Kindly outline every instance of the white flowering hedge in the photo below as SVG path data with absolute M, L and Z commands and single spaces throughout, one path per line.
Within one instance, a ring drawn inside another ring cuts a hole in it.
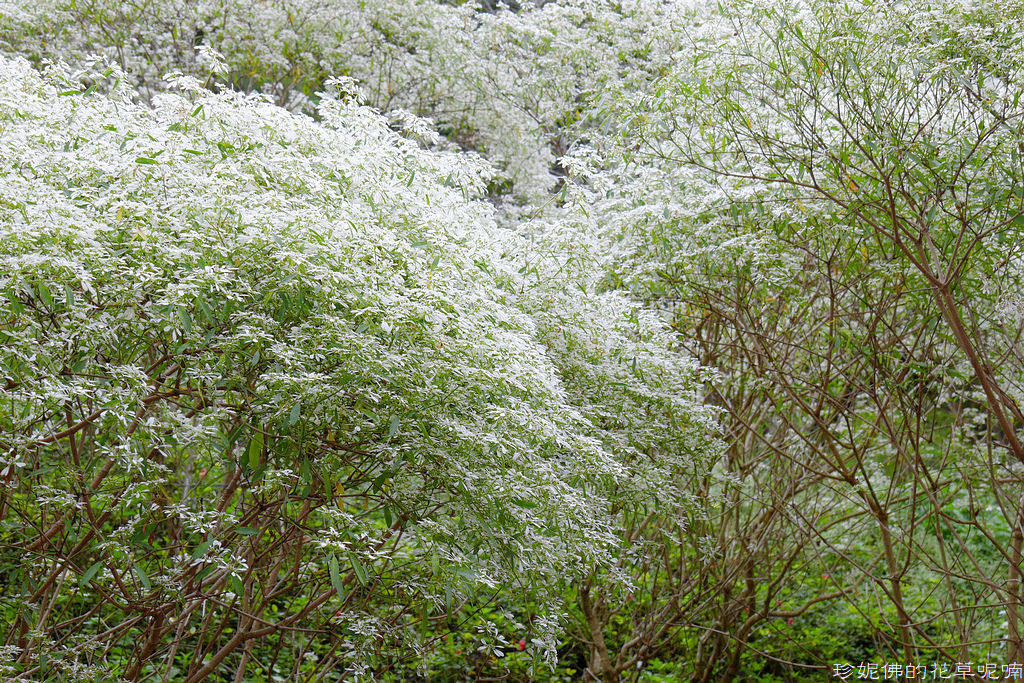
M 489 204 L 474 201 L 493 171 L 473 156 L 430 153 L 392 131 L 385 119 L 341 92 L 321 99 L 318 121 L 289 113 L 258 96 L 209 93 L 193 77 L 174 76 L 151 108 L 136 104 L 119 71 L 37 72 L 25 61 L 0 62 L 0 436 L 0 546 L 8 675 L 32 678 L 54 670 L 81 680 L 150 675 L 194 683 L 218 672 L 251 669 L 254 643 L 295 646 L 295 661 L 318 675 L 381 674 L 445 623 L 477 585 L 532 584 L 538 600 L 553 602 L 562 580 L 612 560 L 616 515 L 643 500 L 685 506 L 688 497 L 670 485 L 675 472 L 699 465 L 710 423 L 691 403 L 695 366 L 675 355 L 659 321 L 616 295 L 594 295 L 601 259 L 565 226 L 530 236 L 496 228 Z M 554 656 L 553 619 L 528 644 L 534 656 Z

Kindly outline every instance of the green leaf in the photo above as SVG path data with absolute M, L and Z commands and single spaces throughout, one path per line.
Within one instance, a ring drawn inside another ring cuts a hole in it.
M 259 465 L 264 443 L 264 434 L 261 432 L 256 432 L 250 440 L 247 451 L 248 461 L 251 470 L 255 470 Z
M 234 529 L 235 533 L 245 537 L 249 537 L 257 535 L 261 533 L 260 530 L 249 527 L 241 526 Z
M 197 560 L 203 556 L 211 546 L 213 542 L 212 539 L 201 544 L 193 551 L 192 556 L 192 560 Z
M 11 290 L 7 290 L 8 297 L 11 303 L 12 310 L 15 314 L 20 316 L 23 312 L 23 308 L 16 294 Z
M 422 241 L 418 242 L 411 243 L 411 248 L 417 249 L 426 248 L 430 246 L 430 242 Z
M 348 557 L 357 579 L 362 586 L 366 586 L 368 583 L 368 578 L 366 570 L 356 555 L 352 552 L 348 552 Z
M 329 573 L 332 586 L 337 593 L 339 600 L 343 602 L 345 598 L 344 586 L 341 580 L 338 562 L 334 554 L 332 553 L 329 560 Z
M 388 438 L 392 438 L 398 433 L 400 425 L 400 417 L 396 414 L 392 419 L 390 424 Z
M 295 404 L 291 410 L 288 421 L 289 425 L 294 425 L 299 420 L 301 412 L 301 401 Z
M 209 323 L 212 325 L 216 323 L 216 320 L 212 311 L 207 303 L 203 297 L 198 297 L 196 301 L 197 305 L 203 313 Z
M 145 590 L 151 590 L 152 586 L 149 577 L 142 567 L 137 563 L 133 563 L 134 570 L 140 582 Z
M 149 165 L 156 164 L 158 163 L 155 159 L 143 157 L 139 157 L 135 159 L 136 164 Z
M 382 491 L 387 479 L 391 477 L 393 473 L 389 471 L 385 471 L 378 476 L 371 482 L 371 486 L 373 490 L 378 491 Z
M 232 587 L 232 592 L 239 596 L 243 595 L 244 591 L 244 585 L 239 577 L 234 574 L 230 574 L 230 580 Z
M 191 318 L 187 310 L 182 307 L 178 307 L 177 312 L 178 312 L 178 316 L 181 321 L 186 333 L 191 334 L 192 330 L 192 323 Z
M 228 450 L 240 439 L 244 430 L 244 425 L 236 425 L 226 434 L 221 434 L 221 442 L 225 449 Z
M 38 285 L 38 289 L 40 297 L 47 306 L 51 308 L 53 307 L 53 301 L 50 293 L 48 288 L 44 282 L 40 282 Z
M 88 568 L 80 578 L 79 583 L 83 587 L 95 578 L 103 568 L 103 562 L 99 561 Z
M 522 508 L 530 509 L 534 509 L 540 506 L 536 503 L 521 499 L 510 499 L 513 504 Z

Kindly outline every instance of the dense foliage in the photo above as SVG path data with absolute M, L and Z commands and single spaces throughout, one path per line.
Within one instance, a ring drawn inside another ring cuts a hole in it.
M 432 635 L 410 624 L 452 612 L 475 585 L 528 586 L 537 603 L 551 602 L 564 575 L 610 561 L 616 510 L 656 499 L 678 505 L 671 474 L 697 464 L 707 426 L 690 400 L 694 364 L 674 353 L 658 321 L 618 295 L 569 294 L 566 285 L 585 288 L 588 257 L 543 256 L 543 246 L 557 236 L 526 237 L 494 226 L 489 205 L 468 201 L 486 179 L 487 169 L 465 155 L 429 154 L 392 132 L 380 116 L 346 99 L 322 98 L 317 123 L 252 96 L 206 93 L 192 77 L 174 77 L 181 92 L 159 95 L 151 108 L 134 104 L 121 84 L 105 95 L 79 90 L 56 70 L 42 77 L 21 61 L 4 68 L 4 407 L 6 594 L 12 641 L 26 674 L 47 652 L 79 675 L 121 650 L 127 679 L 145 672 L 156 649 L 170 677 L 177 649 L 188 653 L 182 679 L 201 680 L 254 639 L 293 635 L 310 661 L 331 652 L 355 672 L 368 671 Z M 543 612 L 530 647 L 554 655 Z M 653 422 L 674 421 L 679 429 L 696 420 L 694 437 L 653 429 Z M 660 447 L 665 453 L 631 466 L 632 455 Z M 118 73 L 87 72 L 75 79 L 118 78 Z M 504 254 L 530 253 L 529 269 Z
M 37 680 L 604 680 L 820 680 L 861 664 L 1010 678 L 1024 662 L 1024 492 L 1022 306 L 1024 8 L 1008 2 L 733 2 L 705 8 L 642 1 L 570 0 L 513 7 L 335 0 L 134 3 L 45 1 L 0 7 L 0 259 L 0 450 L 0 605 L 6 677 Z

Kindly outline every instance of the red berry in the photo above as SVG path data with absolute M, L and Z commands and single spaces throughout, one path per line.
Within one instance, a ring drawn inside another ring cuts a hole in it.
M 521 651 L 525 650 L 526 644 L 526 643 L 525 639 L 521 639 L 518 644 L 518 648 L 520 652 Z

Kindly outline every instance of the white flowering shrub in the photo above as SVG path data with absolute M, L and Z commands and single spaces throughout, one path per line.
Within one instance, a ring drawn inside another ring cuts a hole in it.
M 352 0 L 287 0 L 280 2 L 180 0 L 134 5 L 114 1 L 16 0 L 0 7 L 0 49 L 10 54 L 73 62 L 99 55 L 122 66 L 137 89 L 138 97 L 147 102 L 164 89 L 163 74 L 179 70 L 246 92 L 262 92 L 293 111 L 314 112 L 318 92 L 329 77 L 346 76 L 357 80 L 368 104 L 381 110 L 405 109 L 432 119 L 440 131 L 464 148 L 477 150 L 505 172 L 493 181 L 495 191 L 511 190 L 519 200 L 537 201 L 558 184 L 562 171 L 557 161 L 594 131 L 616 125 L 603 110 L 616 93 L 648 90 L 656 79 L 670 71 L 693 10 L 685 4 L 637 1 L 623 3 L 587 0 L 524 5 L 521 11 L 482 12 L 473 2 L 457 6 L 425 0 L 376 3 Z M 223 69 L 217 67 L 209 47 L 223 56 Z
M 732 680 L 782 672 L 763 663 L 799 642 L 801 667 L 864 657 L 852 642 L 870 635 L 886 660 L 1024 661 L 1020 594 L 1001 588 L 1020 581 L 1021 508 L 1021 324 L 1013 302 L 1022 285 L 1021 50 L 1020 4 L 765 2 L 730 2 L 694 15 L 668 74 L 646 89 L 617 92 L 609 118 L 618 125 L 599 141 L 607 165 L 584 187 L 589 208 L 624 245 L 615 281 L 665 310 L 692 356 L 721 371 L 707 399 L 722 407 L 727 453 L 705 479 L 704 493 L 716 503 L 690 530 L 706 530 L 717 546 L 705 570 L 691 562 L 691 576 L 715 575 L 722 591 L 688 603 L 685 623 L 697 625 L 684 637 L 690 680 Z
M 477 586 L 531 585 L 535 601 L 556 607 L 563 582 L 613 559 L 618 514 L 653 496 L 681 505 L 687 497 L 672 487 L 673 472 L 699 466 L 711 422 L 692 401 L 697 366 L 676 356 L 661 323 L 616 294 L 592 295 L 602 262 L 550 230 L 540 237 L 499 228 L 481 195 L 494 170 L 474 156 L 428 152 L 393 132 L 386 119 L 345 96 L 322 96 L 315 121 L 272 105 L 263 96 L 208 92 L 191 76 L 172 75 L 151 106 L 139 105 L 119 69 L 38 72 L 16 59 L 0 67 L 0 383 L 0 512 L 5 590 L 0 598 L 10 655 L 4 676 L 156 676 L 195 683 L 216 673 L 268 666 L 253 648 L 296 647 L 295 665 L 318 675 L 381 675 L 460 609 Z M 538 637 L 529 651 L 551 658 L 556 641 Z

